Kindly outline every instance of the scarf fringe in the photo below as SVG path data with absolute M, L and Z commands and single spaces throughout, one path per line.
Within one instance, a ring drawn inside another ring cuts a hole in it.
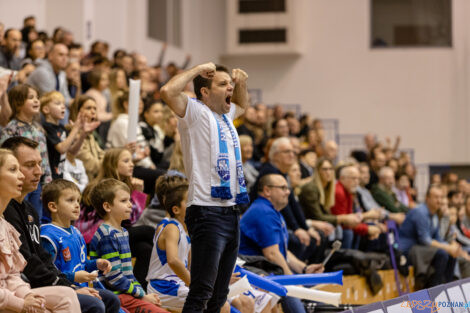
M 236 195 L 236 203 L 239 204 L 247 204 L 251 201 L 250 200 L 249 196 L 247 192 L 243 192 Z
M 212 186 L 211 189 L 211 197 L 215 198 L 226 199 L 232 199 L 233 197 L 230 190 L 230 187 L 214 186 Z

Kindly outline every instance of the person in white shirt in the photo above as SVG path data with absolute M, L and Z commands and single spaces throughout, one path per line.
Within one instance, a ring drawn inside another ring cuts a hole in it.
M 189 180 L 187 211 L 185 219 L 192 245 L 191 270 L 191 281 L 187 298 L 182 312 L 218 312 L 226 301 L 230 279 L 236 260 L 239 244 L 239 205 L 249 203 L 243 172 L 239 139 L 232 121 L 248 106 L 247 80 L 248 76 L 242 69 L 234 69 L 231 76 L 227 69 L 207 62 L 175 76 L 161 88 L 162 98 L 179 118 L 178 125 L 183 153 L 184 166 Z M 191 99 L 182 92 L 192 79 L 197 99 Z

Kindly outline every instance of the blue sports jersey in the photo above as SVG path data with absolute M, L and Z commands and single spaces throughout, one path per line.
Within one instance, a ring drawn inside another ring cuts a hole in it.
M 56 267 L 65 274 L 70 273 L 74 273 L 81 270 L 93 271 L 96 267 L 96 261 L 87 261 L 87 251 L 85 242 L 83 237 L 79 230 L 73 226 L 67 229 L 51 224 L 43 224 L 41 227 L 41 239 L 52 245 L 54 254 L 52 256 L 53 260 L 52 260 Z M 76 283 L 74 284 L 85 287 L 86 287 L 87 283 L 80 284 Z

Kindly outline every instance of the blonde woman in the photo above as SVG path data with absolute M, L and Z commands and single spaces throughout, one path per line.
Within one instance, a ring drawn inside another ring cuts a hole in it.
M 327 158 L 320 158 L 317 162 L 315 172 L 313 176 L 313 180 L 302 186 L 299 196 L 299 202 L 304 212 L 307 219 L 324 221 L 334 225 L 342 224 L 353 227 L 360 222 L 356 214 L 333 215 L 330 210 L 335 201 L 335 174 L 333 164 Z

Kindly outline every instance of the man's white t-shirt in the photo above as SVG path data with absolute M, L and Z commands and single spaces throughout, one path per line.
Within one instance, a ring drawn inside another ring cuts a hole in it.
M 212 112 L 206 105 L 199 101 L 188 97 L 188 101 L 184 118 L 178 118 L 178 129 L 180 133 L 183 156 L 183 160 L 186 174 L 189 180 L 189 184 L 187 206 L 193 205 L 208 206 L 232 206 L 236 204 L 235 202 L 237 189 L 236 160 L 234 150 L 232 135 L 221 115 Z M 215 115 L 223 131 L 227 136 L 227 146 L 229 158 L 230 170 L 230 187 L 233 198 L 226 200 L 211 197 L 211 156 L 210 121 Z M 236 140 L 239 141 L 233 122 L 236 112 L 236 105 L 232 103 L 230 110 L 226 115 L 236 136 Z

